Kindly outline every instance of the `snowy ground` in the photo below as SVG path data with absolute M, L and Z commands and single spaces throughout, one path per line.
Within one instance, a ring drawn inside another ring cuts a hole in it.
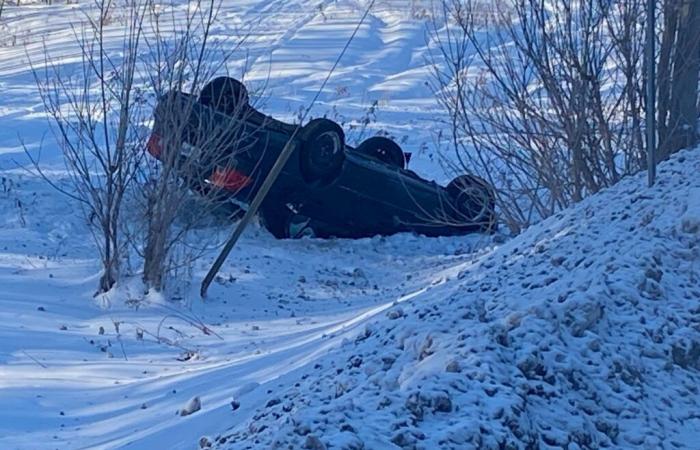
M 69 69 L 77 53 L 65 24 L 77 21 L 79 4 L 6 8 L 0 26 L 0 320 L 0 449 L 85 448 L 189 449 L 210 443 L 221 448 L 413 448 L 434 449 L 551 447 L 586 448 L 696 448 L 700 429 L 698 378 L 700 346 L 700 185 L 695 176 L 700 168 L 699 151 L 686 152 L 661 169 L 659 187 L 646 189 L 643 176 L 628 180 L 502 245 L 485 236 L 431 239 L 407 235 L 352 241 L 277 241 L 256 226 L 247 232 L 203 303 L 186 285 L 179 300 L 144 296 L 135 280 L 127 280 L 107 297 L 93 299 L 99 269 L 85 224 L 74 204 L 22 169 L 27 164 L 19 140 L 35 151 L 44 141 L 42 159 L 57 181 L 63 176 L 59 157 L 41 110 L 27 59 L 41 58 L 44 41 Z M 378 2 L 313 112 L 350 124 L 363 119 L 374 102 L 378 106 L 365 134 L 386 130 L 416 153 L 415 170 L 444 182 L 447 177 L 433 156 L 439 112 L 426 85 L 424 24 L 411 1 Z M 248 43 L 251 85 L 268 83 L 264 110 L 291 120 L 320 84 L 319 74 L 331 65 L 362 12 L 364 1 L 259 1 L 226 1 L 220 31 L 263 15 Z M 192 269 L 195 281 L 200 280 L 214 252 Z M 186 417 L 179 414 L 197 396 L 202 409 Z M 226 229 L 204 229 L 200 232 L 225 234 Z M 358 127 L 349 139 L 364 137 Z
M 215 437 L 221 448 L 416 448 L 697 448 L 700 432 L 699 393 L 700 344 L 700 192 L 695 174 L 700 170 L 700 150 L 681 153 L 660 170 L 658 186 L 648 190 L 642 173 L 532 228 L 519 237 L 475 257 L 457 258 L 433 273 L 433 279 L 418 295 L 388 310 L 336 350 L 317 359 L 293 385 L 273 393 L 274 400 L 257 409 L 254 416 Z
M 61 204 L 36 181 L 24 179 L 11 196 L 2 196 L 3 226 L 0 235 L 0 281 L 4 291 L 0 296 L 0 398 L 5 406 L 0 413 L 0 448 L 77 448 L 99 446 L 110 448 L 192 448 L 200 436 L 230 426 L 232 419 L 230 403 L 234 394 L 243 403 L 237 414 L 245 415 L 274 396 L 268 392 L 280 390 L 291 373 L 311 363 L 392 305 L 393 301 L 419 293 L 432 282 L 436 270 L 462 260 L 484 239 L 477 237 L 454 239 L 430 239 L 408 236 L 354 241 L 277 241 L 257 227 L 249 232 L 212 288 L 206 302 L 190 297 L 191 309 L 153 297 L 142 301 L 143 293 L 125 286 L 99 306 L 92 300 L 98 267 L 79 221 L 74 219 L 69 205 Z M 194 395 L 201 398 L 205 413 L 183 418 L 175 415 Z M 23 226 L 15 210 L 15 198 L 20 200 L 33 218 Z M 194 272 L 200 280 L 210 259 L 203 260 Z M 175 341 L 173 346 L 155 343 L 155 334 Z M 211 331 L 209 336 L 191 322 L 201 320 Z M 36 211 L 47 211 L 45 218 Z

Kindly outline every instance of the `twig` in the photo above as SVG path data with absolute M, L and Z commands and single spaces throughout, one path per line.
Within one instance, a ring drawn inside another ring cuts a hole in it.
M 44 364 L 26 352 L 27 351 L 22 350 L 22 353 L 29 358 L 35 362 L 43 368 L 47 370 L 48 366 Z
M 113 319 L 111 319 L 112 322 L 115 329 L 116 334 L 116 338 L 120 345 L 125 362 L 126 361 L 129 361 L 125 352 L 125 348 L 122 340 L 121 337 L 119 322 Z

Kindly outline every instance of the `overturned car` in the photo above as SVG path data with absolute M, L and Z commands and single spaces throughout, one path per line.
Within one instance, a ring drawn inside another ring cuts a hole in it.
M 379 136 L 369 138 L 355 148 L 346 144 L 342 128 L 336 122 L 323 118 L 313 119 L 297 130 L 297 125 L 285 123 L 263 114 L 251 105 L 244 84 L 232 78 L 220 77 L 209 82 L 198 96 L 182 92 L 171 92 L 160 98 L 155 110 L 153 131 L 148 142 L 148 152 L 166 164 L 196 193 L 214 198 L 219 202 L 244 208 L 254 197 L 285 145 L 293 145 L 294 149 L 260 208 L 259 215 L 264 226 L 277 238 L 293 238 L 308 234 L 318 237 L 339 237 L 356 238 L 410 231 L 430 236 L 466 234 L 472 232 L 492 232 L 496 227 L 493 190 L 484 180 L 471 175 L 458 176 L 445 187 L 424 179 L 406 168 L 408 156 L 393 140 Z

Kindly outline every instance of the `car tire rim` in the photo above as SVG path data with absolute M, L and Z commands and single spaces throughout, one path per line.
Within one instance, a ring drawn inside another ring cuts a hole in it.
M 399 160 L 400 156 L 389 149 L 384 148 L 380 148 L 376 151 L 380 158 L 379 159 L 389 164 L 399 166 L 403 166 L 403 161 Z
M 466 187 L 461 189 L 456 201 L 456 205 L 459 213 L 470 220 L 476 222 L 483 220 L 487 215 L 490 202 L 489 194 L 485 190 L 474 187 Z M 478 210 L 477 214 L 473 215 L 476 210 Z
M 336 132 L 331 131 L 327 131 L 320 134 L 315 140 L 314 150 L 311 156 L 311 161 L 314 166 L 326 169 L 333 167 L 336 157 L 340 150 L 340 138 Z

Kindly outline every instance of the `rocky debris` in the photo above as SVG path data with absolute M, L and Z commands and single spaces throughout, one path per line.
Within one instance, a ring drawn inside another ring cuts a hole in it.
M 446 372 L 454 373 L 458 373 L 461 371 L 461 367 L 459 361 L 455 359 L 453 359 L 447 364 L 446 369 L 445 367 Z
M 389 320 L 393 320 L 398 319 L 402 317 L 404 317 L 404 313 L 402 309 L 399 307 L 395 307 L 397 308 L 390 309 L 387 313 L 387 317 Z
M 447 413 L 452 412 L 452 402 L 449 396 L 446 392 L 442 392 L 437 394 L 432 397 L 431 401 L 431 405 L 434 412 L 440 412 Z
M 326 446 L 317 436 L 310 434 L 306 436 L 306 438 L 303 449 L 314 450 L 326 450 Z
M 180 416 L 187 416 L 196 412 L 200 410 L 202 406 L 200 398 L 197 395 L 188 401 L 182 409 L 178 412 Z
M 355 449 L 350 442 L 370 448 L 428 449 L 501 448 L 566 448 L 571 449 L 633 447 L 658 448 L 671 439 L 674 448 L 693 448 L 679 438 L 689 429 L 700 430 L 695 412 L 700 396 L 695 378 L 700 367 L 700 289 L 694 267 L 700 266 L 700 247 L 692 221 L 682 222 L 686 210 L 682 177 L 668 177 L 662 193 L 639 195 L 643 179 L 626 178 L 620 184 L 548 220 L 489 253 L 455 260 L 449 274 L 439 273 L 434 279 L 453 280 L 431 286 L 425 293 L 401 303 L 345 339 L 340 349 L 319 360 L 293 389 L 295 407 L 285 412 L 280 404 L 273 407 L 274 414 L 255 416 L 269 425 L 254 432 L 239 431 L 228 443 L 280 443 L 279 448 L 326 445 L 330 448 Z M 700 156 L 696 158 L 694 172 L 700 171 Z
M 700 341 L 683 339 L 673 344 L 671 350 L 671 356 L 674 363 L 685 369 L 691 369 L 700 370 Z
M 281 400 L 278 398 L 272 398 L 266 403 L 265 407 L 268 408 L 277 405 L 281 403 Z
M 416 439 L 407 432 L 403 431 L 396 434 L 391 440 L 392 443 L 397 446 L 403 450 L 413 450 L 417 449 L 416 444 Z

